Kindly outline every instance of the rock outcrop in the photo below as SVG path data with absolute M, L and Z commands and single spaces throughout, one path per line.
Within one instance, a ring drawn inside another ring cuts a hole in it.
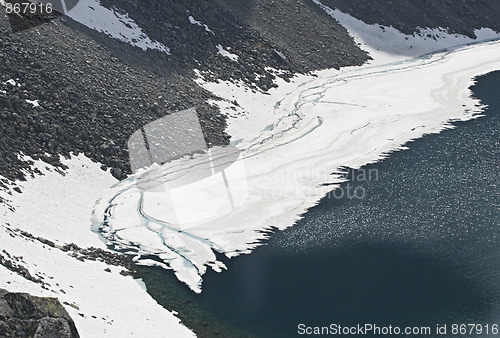
M 0 288 L 0 337 L 25 338 L 23 337 L 46 338 L 75 338 L 80 337 L 73 321 L 64 308 L 56 298 L 40 297 L 36 297 L 26 293 L 12 293 Z

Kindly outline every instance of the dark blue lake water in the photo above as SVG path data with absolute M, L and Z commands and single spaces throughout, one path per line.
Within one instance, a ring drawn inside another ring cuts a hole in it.
M 483 324 L 483 334 L 487 325 L 500 324 L 500 115 L 500 71 L 481 77 L 473 88 L 474 94 L 489 106 L 484 117 L 472 121 L 455 123 L 456 128 L 409 143 L 409 150 L 397 152 L 382 162 L 362 168 L 366 173 L 372 168 L 371 179 L 352 176 L 351 186 L 363 188 L 364 198 L 325 198 L 292 228 L 274 234 L 265 246 L 257 248 L 252 254 L 225 260 L 228 270 L 221 273 L 209 272 L 205 275 L 202 295 L 194 295 L 169 272 L 154 268 L 138 268 L 153 297 L 168 308 L 178 311 L 182 320 L 202 337 L 222 336 L 289 337 L 299 336 L 298 325 L 313 326 L 372 324 L 383 326 L 430 326 L 435 337 L 436 324 L 447 324 L 447 337 L 452 335 L 452 324 Z M 478 337 L 478 329 L 462 336 Z

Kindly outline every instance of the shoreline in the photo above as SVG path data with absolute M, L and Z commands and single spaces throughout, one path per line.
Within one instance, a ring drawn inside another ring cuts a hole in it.
M 144 201 L 134 185 L 134 175 L 107 191 L 94 211 L 96 221 L 101 222 L 106 209 L 107 226 L 105 231 L 113 236 L 113 243 L 125 247 L 140 234 L 142 249 L 135 258 L 157 252 L 164 252 L 164 260 L 168 259 L 178 278 L 186 283 L 194 292 L 201 293 L 201 282 L 207 266 L 219 270 L 224 265 L 214 256 L 214 251 L 223 252 L 228 258 L 250 252 L 258 246 L 258 242 L 267 238 L 265 231 L 272 225 L 281 230 L 294 225 L 306 211 L 337 186 L 343 179 L 331 174 L 346 166 L 354 168 L 386 158 L 394 151 L 406 148 L 406 142 L 453 127 L 450 122 L 471 119 L 480 116 L 482 109 L 478 101 L 470 97 L 469 89 L 475 76 L 500 68 L 500 62 L 492 55 L 500 46 L 500 42 L 496 41 L 470 45 L 395 64 L 362 67 L 332 74 L 328 72 L 288 93 L 270 113 L 262 107 L 249 108 L 253 118 L 241 121 L 241 126 L 230 126 L 229 133 L 257 120 L 264 125 L 270 121 L 259 121 L 265 115 L 273 117 L 272 127 L 249 136 L 237 145 L 241 151 L 246 174 L 245 180 L 251 192 L 246 203 L 231 213 L 202 224 L 187 227 L 180 232 L 164 230 L 171 243 L 159 243 L 149 230 L 126 221 L 132 219 L 141 222 L 142 216 L 133 212 L 155 204 L 160 195 L 144 193 Z M 166 217 L 163 209 L 149 208 L 146 224 L 159 222 Z M 318 129 L 315 123 L 318 118 L 323 122 Z M 260 216 L 256 218 L 252 210 L 260 210 Z M 109 200 L 113 200 L 112 209 L 107 209 Z M 122 229 L 116 237 L 114 227 Z M 301 172 L 300 178 L 289 173 Z M 352 95 L 359 92 L 368 93 L 362 96 Z M 182 249 L 182 255 L 178 254 L 177 248 Z
M 421 156 L 425 156 L 424 145 L 427 144 L 432 143 L 432 144 L 436 143 L 436 147 L 439 147 L 439 142 L 443 142 L 447 142 L 450 138 L 457 139 L 457 136 L 449 136 L 457 133 L 461 133 L 464 128 L 468 130 L 472 128 L 478 129 L 473 125 L 481 126 L 485 127 L 488 122 L 487 120 L 482 120 L 486 117 L 483 117 L 476 120 L 458 121 L 453 123 L 454 128 L 443 132 L 444 133 L 428 135 L 414 142 L 407 143 L 407 145 L 411 152 L 417 151 Z M 163 273 L 158 271 L 151 273 L 152 277 L 148 276 L 151 270 L 153 270 L 156 268 L 149 267 L 145 267 L 143 273 L 147 274 L 141 276 L 144 277 L 146 285 L 156 287 L 156 283 L 158 289 L 161 289 L 161 285 L 168 280 L 177 285 L 174 289 L 178 289 L 182 290 L 177 294 L 185 294 L 187 299 L 193 299 L 194 295 L 190 293 L 190 292 L 186 287 L 176 280 L 172 273 L 167 271 Z M 276 236 L 280 238 L 279 240 L 271 238 L 275 252 L 277 250 L 282 253 L 280 254 L 285 256 L 290 255 L 294 252 L 294 249 L 288 249 L 280 248 L 280 245 L 283 245 L 288 242 L 295 237 L 291 236 L 290 233 L 296 234 L 295 233 L 304 235 L 304 229 L 314 218 L 318 213 L 318 211 L 314 210 L 305 215 L 304 220 L 299 223 L 302 223 L 294 227 L 284 231 L 289 234 L 287 236 L 282 235 Z M 258 251 L 252 255 L 236 257 L 235 259 L 240 261 L 228 261 L 223 263 L 227 264 L 229 271 L 221 273 L 223 274 L 228 273 L 233 270 L 235 264 L 241 264 L 242 259 L 245 262 L 244 265 L 248 265 L 251 263 L 248 261 L 253 261 L 253 264 L 262 264 L 262 260 L 270 255 L 272 257 L 274 251 L 262 247 L 255 250 Z M 407 158 L 414 155 L 409 155 L 404 151 L 397 151 L 395 154 L 397 158 L 395 158 L 392 156 L 380 162 L 361 167 L 359 170 L 366 170 L 373 169 L 380 170 L 384 176 L 392 176 L 390 170 L 392 166 L 391 162 L 401 162 L 401 157 L 409 159 Z M 426 252 L 425 246 L 424 244 L 424 248 L 419 249 L 427 254 L 422 256 L 429 258 L 434 256 L 433 260 L 436 260 L 435 264 L 446 266 L 456 273 L 461 273 L 461 276 L 453 275 L 453 278 L 459 279 L 462 278 L 466 279 L 467 272 L 462 271 L 467 269 L 467 264 L 463 269 L 459 270 L 460 272 L 454 270 L 453 265 L 454 260 L 447 256 L 442 253 L 436 257 L 436 255 L 431 252 Z M 162 299 L 161 295 L 161 291 L 157 291 L 160 292 L 160 297 L 155 297 L 161 303 L 168 307 L 175 309 L 179 311 L 179 316 L 182 318 L 190 316 L 190 311 L 199 311 L 190 309 L 190 302 L 181 306 L 176 306 L 175 303 L 177 301 L 167 301 Z M 225 277 L 221 275 L 216 274 L 215 272 L 211 272 L 211 286 L 212 288 L 221 282 L 222 288 L 230 282 L 229 279 L 234 278 L 234 274 L 232 274 L 232 277 Z M 314 231 L 320 231 L 312 229 L 309 231 L 305 231 L 309 240 L 315 239 L 315 243 L 322 248 L 330 247 L 332 244 L 327 241 L 324 243 L 317 243 L 318 239 L 314 234 Z M 320 251 L 308 251 L 307 247 L 312 250 L 308 245 L 306 240 L 304 248 L 299 250 L 305 250 L 304 252 L 300 251 L 302 255 L 312 256 L 314 257 L 318 255 L 326 249 L 317 249 Z M 408 243 L 399 243 L 400 249 L 403 251 L 409 251 L 409 255 L 411 258 L 412 246 Z M 485 77 L 491 77 L 495 73 L 497 78 L 500 73 L 500 69 L 480 76 L 475 78 L 480 80 Z M 204 331 L 205 328 L 201 325 L 198 325 L 199 329 L 194 330 L 202 335 L 203 337 L 205 333 L 211 333 L 214 331 Z M 377 182 L 370 181 L 366 182 L 361 182 L 361 184 L 365 183 L 369 184 L 382 185 L 382 182 Z M 474 289 L 474 292 L 478 292 L 478 296 L 484 297 L 483 290 L 478 290 Z M 321 208 L 321 204 L 328 204 L 326 198 L 320 202 L 320 206 L 314 208 Z M 476 92 L 472 91 L 475 98 L 482 99 L 476 95 Z M 216 292 L 220 293 L 222 291 L 210 290 L 208 292 Z M 196 304 L 195 307 L 198 308 L 204 304 Z M 339 270 L 339 273 L 342 272 L 345 274 L 349 273 L 345 271 Z M 470 306 L 474 306 L 475 302 L 471 304 L 467 303 L 469 307 Z M 476 83 L 471 88 L 471 90 L 475 89 Z M 178 292 L 176 291 L 169 291 L 170 294 Z M 422 323 L 418 322 L 411 325 L 416 324 L 421 325 Z M 241 269 L 238 269 L 237 273 L 241 273 Z M 302 245 L 297 245 L 298 248 L 302 248 Z M 162 274 L 166 277 L 157 277 Z M 429 261 L 424 259 L 426 265 Z M 492 117 L 487 112 L 486 116 Z M 463 296 L 461 296 L 457 296 L 459 300 Z M 482 131 L 485 128 L 479 127 Z M 475 282 L 482 280 L 478 276 L 478 281 Z M 350 201 L 345 201 L 345 203 L 350 203 Z M 289 337 L 293 335 L 283 335 Z M 446 162 L 446 159 L 440 160 Z M 267 252 L 264 254 L 261 252 L 263 251 Z M 241 281 L 235 283 L 241 284 Z M 469 265 L 474 263 L 468 262 Z M 212 295 L 211 298 L 215 297 L 215 295 Z M 453 237 L 449 239 L 453 241 Z M 420 262 L 417 264 L 425 264 Z M 182 303 L 182 299 L 178 301 Z M 223 302 L 227 302 L 227 299 L 223 301 Z M 432 234 L 427 234 L 432 237 Z M 485 286 L 486 290 L 489 288 Z M 241 301 L 236 299 L 235 299 L 235 301 Z M 371 193 L 370 189 L 367 190 Z M 337 258 L 340 259 L 341 255 Z M 194 325 L 193 328 L 198 326 Z M 443 141 L 439 141 L 440 138 Z M 381 264 L 385 264 L 382 261 Z M 450 263 L 452 266 L 448 266 Z M 462 276 L 463 273 L 466 276 Z M 187 313 L 183 313 L 184 310 Z M 436 248 L 435 250 L 440 251 Z M 343 250 L 338 250 L 341 252 Z M 280 282 L 275 282 L 278 284 Z M 498 111 L 495 113 L 498 114 Z M 441 262 L 438 260 L 442 260 Z M 182 308 L 182 310 L 178 310 Z M 483 101 L 480 102 L 484 103 Z M 431 244 L 428 245 L 432 246 Z M 444 306 L 443 304 L 440 305 Z

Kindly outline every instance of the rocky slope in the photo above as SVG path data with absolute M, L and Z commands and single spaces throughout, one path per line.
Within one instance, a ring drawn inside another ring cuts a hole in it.
M 55 164 L 59 163 L 58 154 L 82 153 L 112 169 L 115 177 L 122 178 L 130 172 L 126 142 L 131 133 L 146 123 L 171 112 L 195 106 L 199 113 L 207 144 L 226 144 L 229 136 L 224 133 L 226 117 L 206 102 L 213 96 L 194 83 L 193 69 L 197 69 L 209 80 L 240 80 L 255 90 L 265 91 L 274 86 L 273 79 L 278 75 L 288 80 L 294 73 L 361 64 L 370 57 L 353 42 L 347 31 L 310 0 L 239 1 L 221 0 L 209 2 L 199 0 L 175 1 L 103 0 L 102 4 L 121 13 L 127 13 L 150 38 L 168 46 L 171 55 L 155 50 L 145 51 L 109 37 L 64 17 L 29 30 L 12 34 L 6 17 L 1 15 L 0 56 L 0 131 L 3 136 L 0 141 L 0 173 L 9 179 L 22 178 L 19 169 L 29 167 L 29 163 L 18 158 L 19 152 Z M 487 26 L 499 29 L 497 8 L 490 1 L 459 2 L 364 1 L 324 0 L 325 4 L 348 12 L 366 21 L 395 26 L 409 34 L 419 26 L 447 26 L 451 31 L 472 35 L 475 27 Z M 239 56 L 237 62 L 222 56 L 217 49 L 218 44 Z M 25 101 L 39 99 L 39 108 Z M 17 85 L 4 83 L 13 78 Z
M 197 107 L 207 143 L 212 144 L 226 144 L 229 137 L 224 133 L 225 123 L 224 116 L 215 108 L 205 102 L 213 97 L 194 83 L 193 67 L 199 69 L 210 79 L 240 79 L 255 89 L 266 90 L 273 86 L 274 73 L 264 67 L 282 70 L 282 77 L 287 78 L 297 72 L 304 72 L 322 68 L 361 64 L 368 56 L 356 46 L 345 30 L 320 10 L 307 1 L 299 2 L 288 10 L 284 1 L 273 4 L 262 1 L 256 8 L 257 17 L 253 17 L 253 9 L 248 3 L 237 5 L 230 1 L 210 4 L 200 1 L 172 2 L 168 1 L 134 2 L 119 2 L 120 9 L 126 11 L 147 34 L 170 48 L 171 55 L 151 50 L 145 51 L 108 37 L 66 18 L 14 34 L 9 32 L 8 19 L 1 17 L 0 56 L 0 131 L 4 136 L 0 141 L 0 173 L 10 179 L 22 177 L 18 169 L 28 167 L 29 163 L 18 159 L 19 152 L 53 164 L 58 163 L 58 153 L 68 156 L 70 152 L 83 152 L 91 158 L 113 168 L 114 175 L 120 179 L 129 171 L 126 142 L 131 133 L 142 125 L 168 113 L 193 106 Z M 238 63 L 222 57 L 217 50 L 216 45 L 221 45 L 239 55 Z M 189 22 L 189 15 L 207 25 L 215 34 Z M 290 32 L 297 23 L 302 39 L 294 39 Z M 25 101 L 38 99 L 40 107 L 34 107 Z M 118 3 L 103 1 L 104 6 L 117 7 Z M 6 84 L 8 79 L 14 79 L 18 85 Z

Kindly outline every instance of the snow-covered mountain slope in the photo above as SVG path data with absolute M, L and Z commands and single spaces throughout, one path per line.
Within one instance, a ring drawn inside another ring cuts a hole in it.
M 449 33 L 448 30 L 442 27 L 436 28 L 420 28 L 418 32 L 411 35 L 406 35 L 395 28 L 391 26 L 386 26 L 375 24 L 370 25 L 339 10 L 328 7 L 319 0 L 312 0 L 330 16 L 346 27 L 358 45 L 363 49 L 367 51 L 374 60 L 368 63 L 386 63 L 403 59 L 418 57 L 436 51 L 473 42 L 481 41 L 498 38 L 499 34 L 491 29 L 487 28 L 475 29 L 474 34 L 477 38 L 473 38 L 455 33 Z
M 28 292 L 34 295 L 56 297 L 61 301 L 73 319 L 81 337 L 190 337 L 194 336 L 173 314 L 159 305 L 147 293 L 141 283 L 124 273 L 127 269 L 122 266 L 102 261 L 102 255 L 93 255 L 90 249 L 90 255 L 71 249 L 65 249 L 64 245 L 73 243 L 82 248 L 105 248 L 104 244 L 91 230 L 90 211 L 102 190 L 116 182 L 109 172 L 102 171 L 97 164 L 81 155 L 63 162 L 69 167 L 64 172 L 39 160 L 34 165 L 42 173 L 16 185 L 23 193 L 15 191 L 0 191 L 0 198 L 7 202 L 0 204 L 1 225 L 0 232 L 1 258 L 9 262 L 10 269 L 0 264 L 0 286 L 12 292 Z

